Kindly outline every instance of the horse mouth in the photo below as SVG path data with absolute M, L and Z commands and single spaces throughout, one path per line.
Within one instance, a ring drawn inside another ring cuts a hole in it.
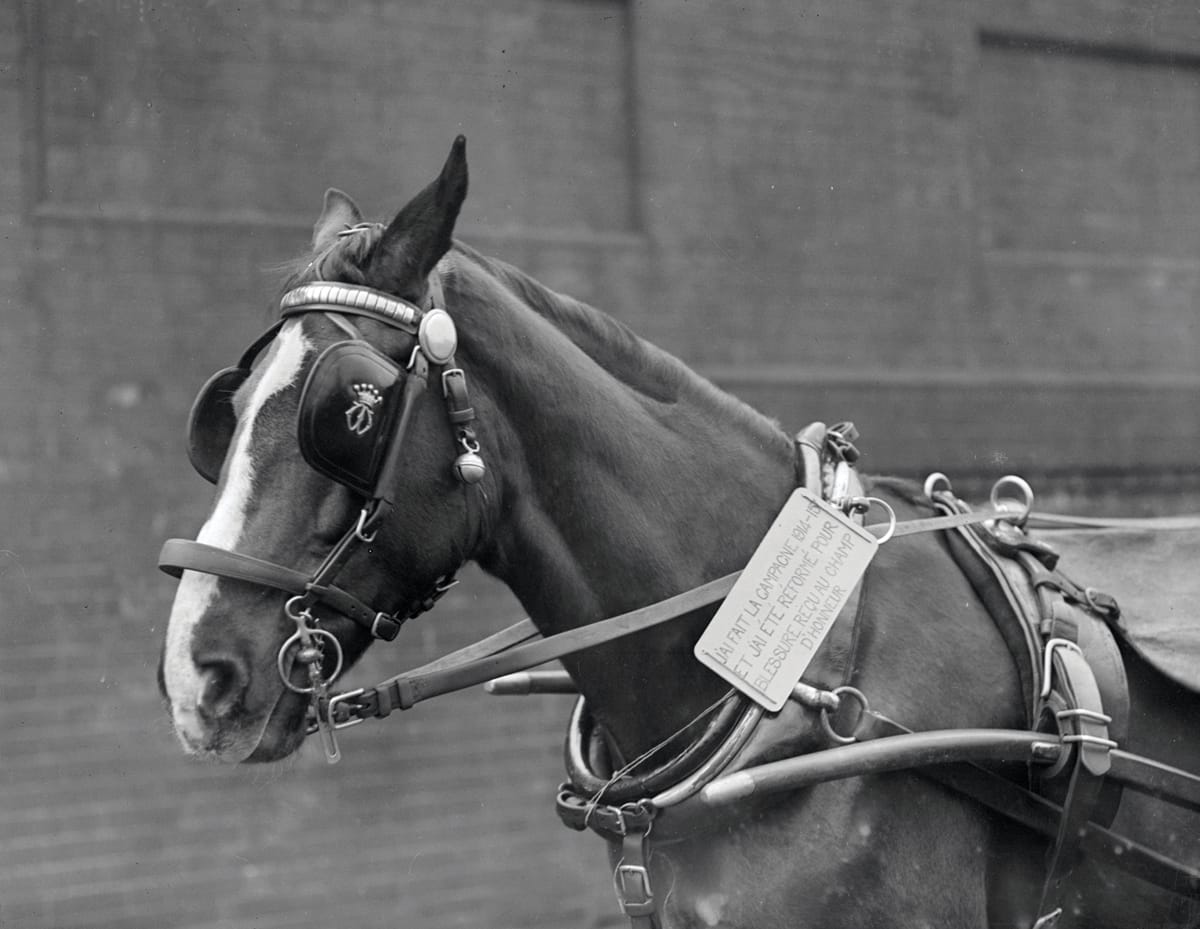
M 210 727 L 197 727 L 177 718 L 175 727 L 178 738 L 187 753 L 201 759 L 225 764 L 264 763 L 279 761 L 295 753 L 306 737 L 307 697 L 282 688 L 276 700 L 262 715 L 237 714 Z
M 296 752 L 305 739 L 307 710 L 309 702 L 307 697 L 285 690 L 267 717 L 258 739 L 249 755 L 242 759 L 242 763 L 267 763 L 281 760 Z

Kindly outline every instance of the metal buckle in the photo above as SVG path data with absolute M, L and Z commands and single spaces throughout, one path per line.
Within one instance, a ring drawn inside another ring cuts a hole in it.
M 330 697 L 327 702 L 326 717 L 327 724 L 335 731 L 352 727 L 365 722 L 365 718 L 357 716 L 351 716 L 343 722 L 338 722 L 335 718 L 335 708 L 341 703 L 356 699 L 364 693 L 364 688 L 357 689 L 336 694 Z
M 374 638 L 389 642 L 394 640 L 404 622 L 392 614 L 378 612 L 373 619 L 370 629 L 370 634 Z M 388 622 L 392 623 L 394 627 L 391 631 L 391 635 L 385 635 L 380 633 L 379 629 L 381 622 Z
M 653 911 L 654 903 L 648 870 L 644 865 L 622 863 L 617 866 L 613 876 L 614 890 L 618 898 L 619 905 L 626 916 L 643 916 Z

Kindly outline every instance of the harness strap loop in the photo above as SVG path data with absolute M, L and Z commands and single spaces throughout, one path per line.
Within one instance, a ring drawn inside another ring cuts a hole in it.
M 629 832 L 621 841 L 621 858 L 614 870 L 614 887 L 622 912 L 630 919 L 632 929 L 658 929 L 660 924 L 657 914 L 657 906 L 651 885 L 647 861 L 647 839 L 649 830 L 639 832 Z
M 1044 686 L 1049 698 L 1047 702 L 1063 743 L 1074 747 L 1069 755 L 1072 765 L 1059 823 L 1048 861 L 1047 872 L 1037 912 L 1043 914 L 1039 922 L 1049 919 L 1062 910 L 1064 885 L 1082 856 L 1082 835 L 1098 804 L 1111 763 L 1109 752 L 1117 744 L 1109 739 L 1107 725 L 1112 720 L 1104 713 L 1099 689 L 1087 661 L 1078 645 L 1067 639 L 1052 639 L 1045 645 L 1047 673 Z

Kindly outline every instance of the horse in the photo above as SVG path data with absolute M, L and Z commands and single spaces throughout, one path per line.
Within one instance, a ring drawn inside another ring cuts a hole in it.
M 779 425 L 722 391 L 614 319 L 453 238 L 468 186 L 465 140 L 457 138 L 438 177 L 384 223 L 368 222 L 348 194 L 327 191 L 308 252 L 291 269 L 280 299 L 301 292 L 303 303 L 256 342 L 233 374 L 218 375 L 192 417 L 193 462 L 216 486 L 216 501 L 196 540 L 206 553 L 234 552 L 235 561 L 184 563 L 167 628 L 158 677 L 180 742 L 188 753 L 226 763 L 277 761 L 300 748 L 312 698 L 417 606 L 428 607 L 456 569 L 471 560 L 510 587 L 543 637 L 582 629 L 741 570 L 803 477 L 795 441 Z M 897 770 L 826 781 L 742 806 L 662 842 L 649 831 L 644 877 L 656 890 L 652 919 L 662 927 L 1029 927 L 1042 917 L 1037 901 L 1048 840 L 915 770 Z M 1020 662 L 941 532 L 901 536 L 879 545 L 858 589 L 809 664 L 803 679 L 828 692 L 851 686 L 880 713 L 914 731 L 1029 726 Z M 707 603 L 673 620 L 562 658 L 613 766 L 630 768 L 657 750 L 696 741 L 718 707 L 748 703 L 692 654 L 716 607 Z M 1200 925 L 1174 895 L 1084 858 L 1067 879 L 1061 926 Z M 1186 723 L 1200 711 L 1196 693 L 1164 682 L 1137 651 L 1121 644 L 1134 718 L 1125 745 L 1182 768 L 1198 761 Z M 1195 811 L 1172 810 L 1143 793 L 1127 792 L 1114 825 L 1134 840 L 1163 845 L 1190 866 L 1200 865 L 1200 829 Z M 862 476 L 863 491 L 905 521 L 934 513 L 924 488 L 884 476 Z M 817 709 L 792 706 L 806 748 L 821 741 Z M 414 366 L 443 394 L 446 403 L 420 402 Z M 332 384 L 350 390 L 350 407 L 324 402 Z M 404 440 L 380 442 L 385 426 Z

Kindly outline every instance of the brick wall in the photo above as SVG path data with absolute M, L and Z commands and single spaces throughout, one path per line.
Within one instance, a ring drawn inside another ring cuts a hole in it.
M 0 134 L 0 413 L 0 611 L 0 927 L 542 926 L 598 924 L 614 915 L 599 841 L 565 832 L 550 811 L 567 705 L 563 698 L 498 701 L 467 693 L 422 705 L 402 719 L 346 734 L 344 764 L 330 770 L 314 750 L 271 770 L 192 765 L 176 750 L 153 680 L 172 584 L 151 568 L 162 538 L 195 531 L 208 505 L 208 488 L 188 469 L 179 435 L 194 389 L 263 326 L 276 266 L 302 249 L 325 186 L 340 185 L 381 216 L 430 178 L 458 130 L 468 134 L 473 185 L 460 232 L 472 243 L 620 316 L 789 426 L 850 416 L 863 427 L 870 469 L 945 470 L 974 482 L 1010 469 L 1035 474 L 1056 504 L 1129 511 L 1200 506 L 1196 299 L 1200 278 L 1196 26 L 1182 2 L 1135 17 L 1115 2 L 957 4 L 950 2 L 698 5 L 680 0 L 510 0 L 449 4 L 280 0 L 255 5 L 21 0 L 0 6 L 0 121 L 16 129 Z M 396 645 L 370 654 L 354 680 L 368 682 L 434 657 L 519 617 L 513 599 L 477 573 Z

